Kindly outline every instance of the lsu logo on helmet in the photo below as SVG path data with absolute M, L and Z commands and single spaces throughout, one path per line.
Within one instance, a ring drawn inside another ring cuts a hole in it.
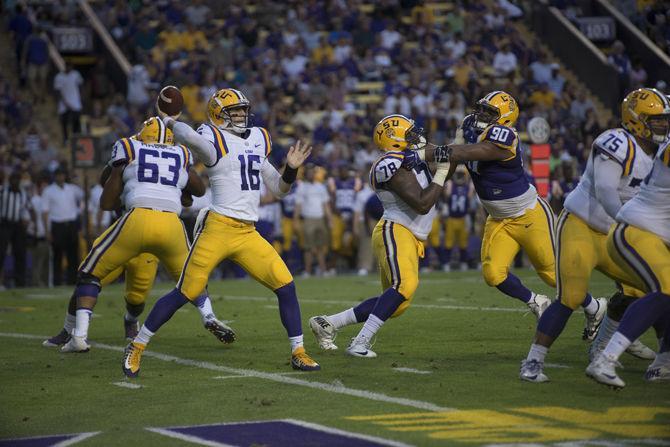
M 640 88 L 628 94 L 624 99 L 622 103 L 622 126 L 629 132 L 637 137 L 659 144 L 664 142 L 668 137 L 668 133 L 670 130 L 670 102 L 668 98 L 656 89 L 650 88 Z
M 158 144 L 173 145 L 174 143 L 173 133 L 163 122 L 159 117 L 151 117 L 144 122 L 142 128 L 138 134 L 136 134 L 134 138 L 142 142 L 150 144 Z
M 503 91 L 494 91 L 477 101 L 474 108 L 475 121 L 475 125 L 480 131 L 492 124 L 497 124 L 509 127 L 513 127 L 515 125 L 519 115 L 519 109 L 516 100 L 509 94 Z
M 415 122 L 411 119 L 399 114 L 393 114 L 382 118 L 375 127 L 373 133 L 373 141 L 378 148 L 383 151 L 400 151 L 417 146 L 421 143 L 425 143 L 425 138 L 423 138 L 423 129 L 416 127 Z
M 212 95 L 208 102 L 207 112 L 209 121 L 218 128 L 240 133 L 246 131 L 249 127 L 249 120 L 250 102 L 243 93 L 238 90 L 229 88 L 225 88 L 218 91 Z M 245 113 L 243 116 L 231 116 L 230 112 L 237 109 Z

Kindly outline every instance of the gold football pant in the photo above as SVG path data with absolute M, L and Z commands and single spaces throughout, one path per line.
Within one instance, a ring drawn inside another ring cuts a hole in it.
M 189 300 L 193 300 L 203 292 L 211 272 L 222 260 L 229 259 L 238 264 L 255 279 L 271 290 L 276 290 L 292 282 L 293 278 L 286 265 L 272 245 L 265 240 L 255 229 L 253 224 L 225 216 L 209 210 L 198 229 L 195 239 L 182 270 L 177 287 Z
M 179 278 L 184 262 L 188 254 L 188 244 L 185 229 L 179 217 L 174 213 L 141 208 L 134 208 L 120 218 L 95 240 L 91 250 L 80 266 L 80 273 L 91 275 L 100 280 L 104 279 L 113 272 L 141 254 L 146 253 L 156 256 L 175 280 Z M 145 277 L 148 271 L 141 274 Z
M 455 218 L 457 217 L 447 217 L 445 225 L 445 248 L 452 249 L 457 244 L 459 249 L 466 249 L 468 245 L 468 234 L 465 217 Z
M 618 282 L 625 282 L 629 276 L 610 256 L 607 251 L 607 235 L 590 228 L 587 223 L 573 213 L 563 210 L 559 217 L 557 227 L 557 296 L 561 303 L 574 310 L 582 304 L 588 291 L 590 278 L 593 270 L 596 269 Z M 645 294 L 627 286 L 624 295 L 639 297 Z
M 378 222 L 373 231 L 372 238 L 373 249 L 379 262 L 381 282 L 383 291 L 392 287 L 406 299 L 394 313 L 392 317 L 400 316 L 410 305 L 415 292 L 418 286 L 418 278 L 419 258 L 424 257 L 424 245 L 405 227 L 397 223 L 382 219 Z
M 607 249 L 609 254 L 623 269 L 628 275 L 627 283 L 648 293 L 659 292 L 670 296 L 670 248 L 660 237 L 655 234 L 624 223 L 620 223 L 611 227 L 607 240 Z
M 522 248 L 528 256 L 539 277 L 547 284 L 552 287 L 556 286 L 554 250 L 554 213 L 544 200 L 538 198 L 536 206 L 532 209 L 526 210 L 524 214 L 518 217 L 502 219 L 494 219 L 489 216 L 486 221 L 482 243 L 481 254 L 483 276 L 487 284 L 494 287 L 503 282 L 508 276 L 509 268 L 518 252 Z
M 144 303 L 154 282 L 156 276 L 158 265 L 158 258 L 149 253 L 142 253 L 129 261 L 123 266 L 119 267 L 112 272 L 100 281 L 102 287 L 112 283 L 125 271 L 125 300 L 132 305 L 138 305 Z

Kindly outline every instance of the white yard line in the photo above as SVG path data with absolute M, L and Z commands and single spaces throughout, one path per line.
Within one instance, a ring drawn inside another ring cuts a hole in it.
M 139 389 L 144 387 L 142 385 L 124 381 L 120 381 L 118 382 L 112 382 L 113 385 L 125 388 L 134 389 Z
M 98 434 L 102 432 L 97 431 L 99 432 L 92 432 L 82 433 L 75 437 L 61 442 L 54 445 L 53 447 L 66 447 L 72 445 L 73 445 Z
M 428 374 L 432 374 L 432 372 L 430 371 L 414 369 L 415 368 L 399 367 L 394 367 L 393 370 L 400 372 L 410 373 L 417 374 L 425 375 Z
M 145 429 L 149 431 L 153 432 L 172 438 L 187 441 L 191 443 L 212 447 L 236 447 L 236 446 L 203 439 L 196 436 L 188 435 L 166 429 L 158 428 L 146 427 Z
M 419 304 L 413 302 L 411 306 L 415 308 L 454 310 L 486 311 L 497 312 L 528 312 L 528 309 L 520 307 L 490 307 L 468 306 L 449 305 L 427 304 Z M 260 302 L 271 301 L 276 302 L 276 297 L 244 296 L 227 295 L 222 297 L 224 300 L 239 301 L 253 301 Z M 358 304 L 358 301 L 344 300 L 337 300 L 307 299 L 299 299 L 300 303 L 330 304 L 351 305 Z M 276 305 L 272 307 L 276 309 Z
M 357 397 L 373 401 L 378 401 L 429 411 L 441 412 L 454 411 L 456 408 L 444 407 L 428 402 L 405 398 L 389 396 L 381 393 L 347 387 L 338 382 L 330 383 L 317 382 L 285 376 L 280 374 L 263 372 L 255 370 L 229 367 L 218 365 L 213 363 L 188 359 L 150 351 L 145 351 L 143 355 L 167 362 L 172 362 L 181 365 L 194 367 L 234 375 L 257 378 L 285 384 L 305 387 L 333 393 Z M 31 334 L 12 333 L 0 333 L 0 337 L 36 340 L 43 340 L 49 337 Z M 122 353 L 125 347 L 96 343 L 90 343 L 93 347 Z M 305 377 L 311 373 L 305 373 Z

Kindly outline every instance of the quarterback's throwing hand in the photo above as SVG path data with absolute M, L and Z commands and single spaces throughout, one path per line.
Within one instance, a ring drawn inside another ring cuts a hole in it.
M 288 166 L 294 169 L 299 168 L 311 154 L 312 150 L 312 146 L 308 146 L 307 142 L 302 145 L 299 139 L 294 146 L 291 146 L 286 157 Z

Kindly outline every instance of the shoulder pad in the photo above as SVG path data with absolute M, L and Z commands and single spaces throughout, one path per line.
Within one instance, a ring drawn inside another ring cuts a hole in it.
M 390 180 L 393 176 L 401 167 L 404 156 L 401 152 L 388 152 L 377 160 L 373 166 L 371 172 L 371 183 L 374 189 L 375 187 Z
M 518 139 L 515 129 L 500 125 L 494 124 L 487 127 L 478 138 L 478 142 L 487 141 L 496 145 L 496 146 L 515 152 Z
M 117 140 L 113 147 L 111 156 L 109 164 L 112 166 L 117 166 L 121 164 L 127 163 L 131 163 L 135 158 L 135 152 L 134 143 L 132 139 L 126 138 L 121 139 Z
M 214 130 L 211 125 L 207 123 L 203 123 L 198 127 L 196 131 L 201 135 L 211 141 L 214 142 L 215 135 L 214 134 Z
M 635 156 L 635 145 L 632 139 L 623 129 L 618 128 L 607 130 L 601 134 L 594 140 L 592 148 L 595 154 L 612 159 L 623 166 Z

